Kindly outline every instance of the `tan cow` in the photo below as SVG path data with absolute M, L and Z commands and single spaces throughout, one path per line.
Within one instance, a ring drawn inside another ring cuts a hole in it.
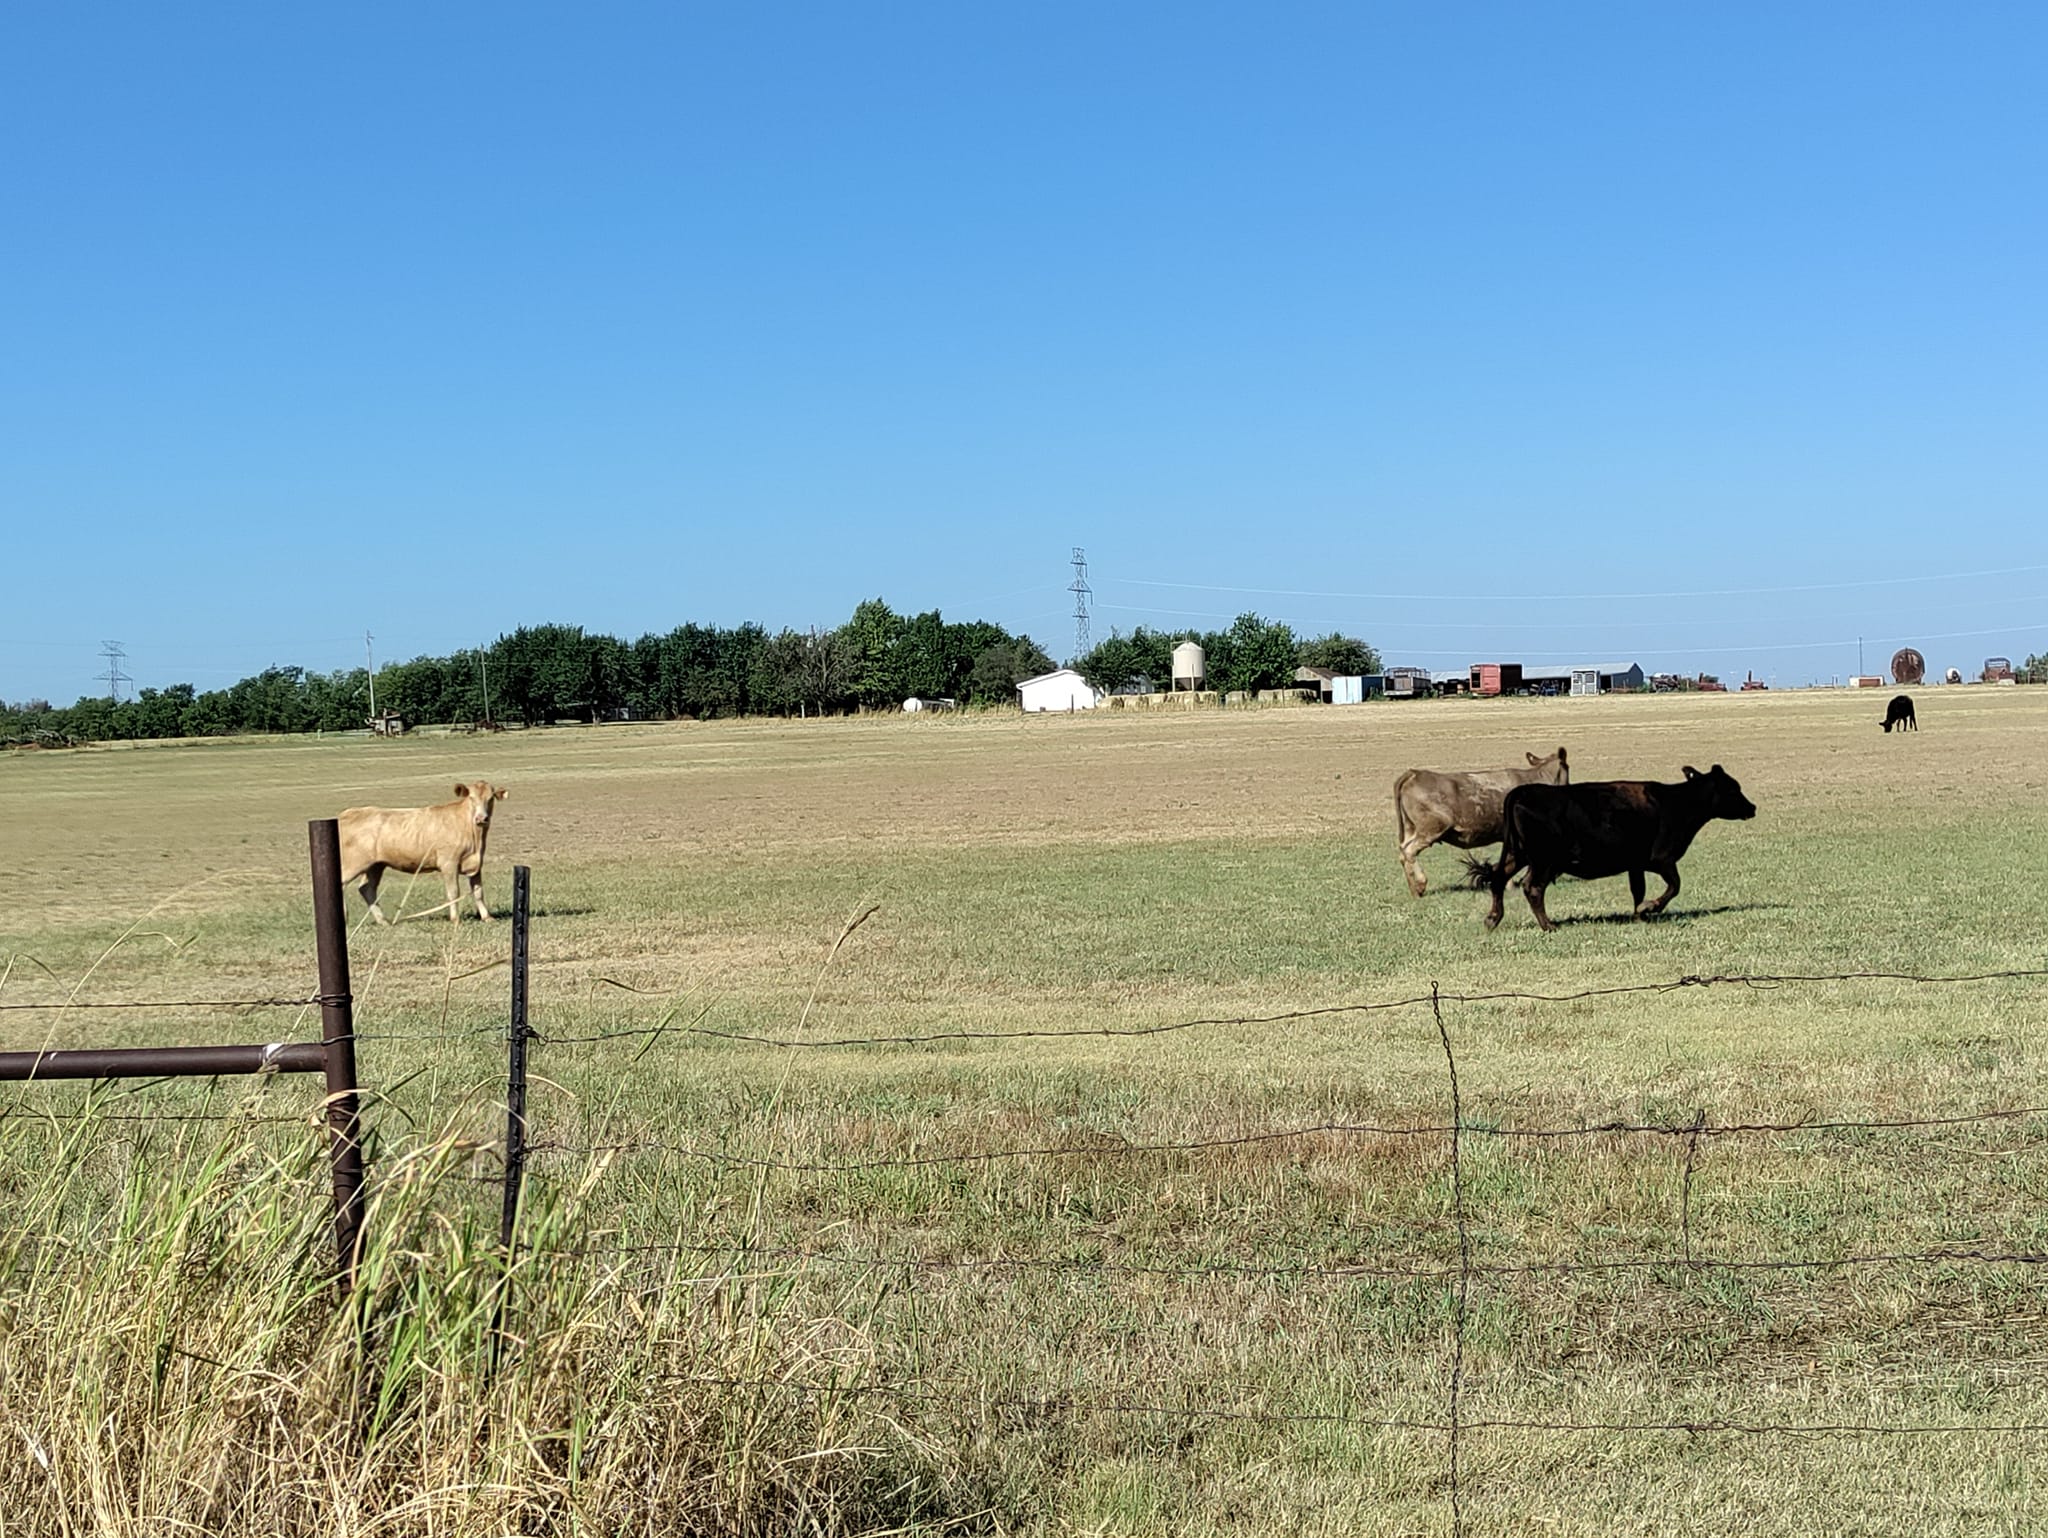
M 1502 842 L 1503 800 L 1508 790 L 1525 783 L 1569 784 L 1566 750 L 1561 745 L 1554 754 L 1541 758 L 1525 752 L 1528 767 L 1451 773 L 1411 768 L 1395 784 L 1399 854 L 1411 892 L 1419 898 L 1426 893 L 1426 879 L 1415 859 L 1423 850 L 1440 841 L 1465 849 Z
M 393 810 L 371 807 L 344 809 L 338 820 L 344 886 L 362 876 L 361 895 L 378 923 L 389 923 L 377 902 L 378 885 L 386 868 L 409 874 L 434 869 L 441 873 L 450 920 L 459 924 L 458 877 L 467 876 L 479 919 L 492 918 L 482 896 L 481 871 L 494 801 L 507 797 L 507 790 L 480 780 L 468 785 L 454 785 L 455 801 L 425 808 Z

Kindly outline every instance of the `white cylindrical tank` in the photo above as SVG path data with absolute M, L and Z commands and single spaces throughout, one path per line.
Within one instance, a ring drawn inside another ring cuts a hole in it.
M 1173 687 L 1177 690 L 1184 688 L 1192 690 L 1199 689 L 1206 680 L 1204 649 L 1196 642 L 1189 640 L 1176 645 L 1172 653 Z

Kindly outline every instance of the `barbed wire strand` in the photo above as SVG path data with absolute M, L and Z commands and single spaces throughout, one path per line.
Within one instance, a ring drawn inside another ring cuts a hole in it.
M 790 1160 L 649 1138 L 583 1143 L 541 1140 L 529 1146 L 529 1153 L 591 1156 L 627 1153 L 660 1153 L 732 1166 L 795 1173 L 844 1174 L 985 1163 L 1036 1157 L 1126 1157 L 1229 1149 L 1318 1137 L 1450 1137 L 1461 1130 L 1447 1124 L 1317 1123 L 1201 1139 L 1142 1142 L 1121 1140 L 1035 1145 L 963 1152 L 838 1161 Z M 1885 1131 L 1964 1126 L 2048 1116 L 2048 1104 L 1928 1117 L 1704 1123 L 1608 1122 L 1576 1127 L 1462 1127 L 1462 1134 L 1511 1140 L 1551 1141 L 1593 1137 L 1638 1136 L 1677 1138 L 1789 1135 L 1822 1132 Z
M 1646 1255 L 1610 1259 L 1448 1264 L 1421 1266 L 1363 1262 L 1320 1265 L 1204 1261 L 1180 1265 L 1087 1258 L 910 1255 L 809 1249 L 797 1246 L 767 1246 L 742 1241 L 624 1240 L 616 1243 L 541 1247 L 541 1253 L 567 1259 L 624 1259 L 664 1255 L 735 1256 L 876 1270 L 975 1271 L 1140 1276 L 1187 1280 L 1351 1281 L 1360 1279 L 1447 1281 L 1462 1275 L 1505 1278 L 1628 1272 L 1801 1272 L 1903 1265 L 1977 1264 L 2023 1266 L 2048 1265 L 2048 1251 L 1997 1248 L 1986 1242 L 1908 1250 L 1855 1252 L 1840 1256 L 1754 1259 L 1679 1255 Z
M 670 1036 L 692 1036 L 779 1048 L 839 1049 L 888 1046 L 920 1046 L 959 1042 L 1077 1038 L 1141 1038 L 1209 1027 L 1276 1025 L 1345 1015 L 1405 1010 L 1435 1003 L 1474 1004 L 1507 1002 L 1566 1003 L 1632 995 L 1657 995 L 1693 988 L 1736 986 L 1757 990 L 1816 984 L 1887 981 L 1934 987 L 1985 982 L 2048 979 L 2048 969 L 2007 969 L 1950 975 L 1868 970 L 1833 973 L 1688 975 L 1651 983 L 1605 986 L 1555 994 L 1513 989 L 1468 993 L 1439 992 L 1262 1014 L 1207 1016 L 1143 1026 L 1058 1027 L 1018 1030 L 956 1031 L 806 1039 L 670 1023 L 560 1036 L 535 1032 L 534 1041 L 555 1046 Z M 0 1002 L 0 1011 L 308 1008 L 335 1001 L 318 994 L 306 997 L 270 997 L 253 999 Z M 497 1039 L 504 1033 L 496 1026 L 453 1030 L 357 1032 L 357 1042 Z M 608 976 L 595 981 L 637 995 L 656 996 L 654 990 L 640 989 Z M 504 964 L 494 962 L 457 975 L 457 981 Z M 355 1003 L 367 1002 L 360 990 Z
M 810 1038 L 721 1029 L 707 1026 L 637 1026 L 564 1038 L 537 1037 L 541 1042 L 587 1043 L 638 1038 L 658 1034 L 699 1037 L 783 1049 L 841 1050 L 864 1047 L 929 1046 L 952 1042 L 1098 1038 L 1143 1038 L 1203 1028 L 1275 1025 L 1339 1016 L 1420 1008 L 1435 1003 L 1478 1004 L 1506 1002 L 1567 1003 L 1632 995 L 1659 995 L 1693 988 L 1742 987 L 1760 991 L 1790 986 L 1867 981 L 1888 981 L 1927 986 L 1948 986 L 2007 980 L 2048 979 L 2048 969 L 2008 969 L 1968 974 L 1946 975 L 1864 970 L 1837 973 L 1688 975 L 1652 983 L 1605 986 L 1551 994 L 1516 989 L 1471 993 L 1421 993 L 1391 999 L 1354 1002 L 1255 1015 L 1211 1016 L 1140 1026 L 1049 1027 L 1014 1030 L 976 1030 Z M 599 980 L 621 988 L 626 986 L 608 978 Z
M 1332 1425 L 1448 1434 L 1453 1428 L 1449 1420 L 1407 1416 L 1375 1417 L 1329 1413 L 986 1393 L 988 1385 L 966 1380 L 927 1383 L 923 1386 L 875 1383 L 813 1383 L 791 1380 L 676 1373 L 662 1375 L 666 1382 L 730 1389 L 766 1390 L 828 1398 L 888 1397 L 902 1402 L 935 1404 L 965 1410 L 998 1409 L 1235 1421 L 1262 1424 Z M 1865 1421 L 1803 1422 L 1762 1422 L 1720 1418 L 1652 1420 L 1552 1420 L 1497 1416 L 1466 1418 L 1459 1423 L 1463 1431 L 1537 1431 L 1561 1433 L 1654 1434 L 1722 1434 L 1809 1437 L 2048 1434 L 2048 1421 L 1966 1422 L 1947 1424 L 1907 1424 Z

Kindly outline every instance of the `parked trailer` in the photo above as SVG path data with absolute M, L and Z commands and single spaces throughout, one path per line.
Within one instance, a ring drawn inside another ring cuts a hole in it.
M 1518 692 L 1523 686 L 1523 668 L 1521 664 L 1496 662 L 1472 664 L 1470 671 L 1469 686 L 1472 693 L 1483 696 L 1495 696 Z

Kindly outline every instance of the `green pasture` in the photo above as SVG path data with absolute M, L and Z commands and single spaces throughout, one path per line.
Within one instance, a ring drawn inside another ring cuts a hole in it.
M 0 1516 L 19 1531 L 650 1532 L 1437 1533 L 1451 1522 L 1446 1414 L 1459 1240 L 1447 1137 L 1451 1082 L 1430 1008 L 1353 1009 L 1440 992 L 1459 1077 L 1467 1243 L 1478 1271 L 1465 1299 L 1460 1496 L 1468 1532 L 2021 1533 L 2043 1523 L 2048 1297 L 2037 1267 L 1974 1257 L 2048 1251 L 2048 1113 L 1911 1128 L 1524 1139 L 1528 1128 L 1939 1119 L 2048 1105 L 2044 978 L 1701 987 L 1560 1002 L 1456 995 L 1557 993 L 1730 974 L 1977 973 L 2048 969 L 2048 690 L 1924 689 L 1918 734 L 1881 734 L 1882 698 L 1818 693 L 620 727 L 396 740 L 271 740 L 15 755 L 0 760 L 0 1006 L 0 1047 L 310 1038 L 318 1019 L 292 1008 L 90 1010 L 84 1003 L 302 998 L 313 991 L 305 822 L 355 804 L 422 805 L 473 775 L 504 785 L 484 883 L 499 922 L 355 924 L 352 957 L 379 1196 L 364 1334 L 321 1290 L 322 1175 L 311 1080 L 7 1087 L 0 1127 Z M 1725 766 L 1760 813 L 1703 830 L 1666 918 L 1626 922 L 1626 882 L 1560 883 L 1543 936 L 1517 893 L 1491 936 L 1451 849 L 1426 853 L 1431 895 L 1409 897 L 1394 852 L 1391 782 L 1403 768 L 1501 765 L 1564 743 L 1579 781 Z M 507 1315 L 519 1345 L 488 1375 L 511 865 L 534 870 L 533 1181 Z M 1840 1426 L 1831 1434 L 1541 1429 L 1497 1421 Z M 1789 1270 L 1685 1267 L 1694 1258 L 1857 1262 Z

